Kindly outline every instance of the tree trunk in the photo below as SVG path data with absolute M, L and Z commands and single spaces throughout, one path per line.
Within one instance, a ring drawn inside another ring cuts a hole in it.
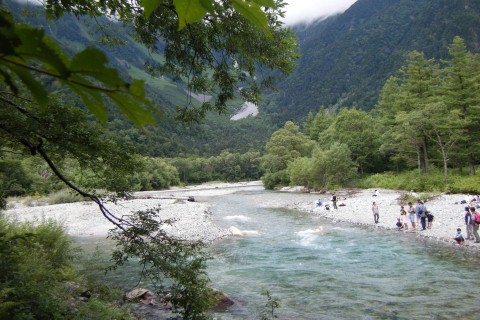
M 425 137 L 422 146 L 424 158 L 424 173 L 428 173 L 429 163 L 428 153 L 426 141 L 426 139 Z
M 473 156 L 471 153 L 469 156 L 469 162 L 470 174 L 472 175 L 476 175 L 476 170 L 475 165 L 473 160 Z
M 448 161 L 446 157 L 444 156 L 443 155 L 444 169 L 444 174 L 445 182 L 449 181 L 448 180 L 448 170 L 447 161 Z
M 419 174 L 422 174 L 422 169 L 421 154 L 420 149 L 418 145 L 416 145 L 417 160 L 417 164 L 419 172 Z

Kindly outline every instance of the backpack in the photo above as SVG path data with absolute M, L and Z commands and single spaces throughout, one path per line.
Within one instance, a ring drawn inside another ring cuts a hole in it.
M 418 212 L 419 210 L 418 215 L 420 217 L 424 217 L 424 215 L 426 212 L 425 207 L 423 205 L 419 208 Z
M 480 214 L 477 212 L 475 212 L 474 215 L 474 219 L 472 219 L 473 222 L 479 224 L 480 224 Z

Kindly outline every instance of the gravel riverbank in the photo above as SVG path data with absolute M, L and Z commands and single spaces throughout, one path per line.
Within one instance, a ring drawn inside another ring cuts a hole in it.
M 466 236 L 464 217 L 464 209 L 465 205 L 460 203 L 465 195 L 451 194 L 443 194 L 425 203 L 427 209 L 432 212 L 435 217 L 432 228 L 420 232 L 419 222 L 414 232 L 409 225 L 409 231 L 396 231 L 395 223 L 400 215 L 399 197 L 406 191 L 386 190 L 379 190 L 378 197 L 373 197 L 374 189 L 338 190 L 337 195 L 346 206 L 339 206 L 337 210 L 326 210 L 316 205 L 315 200 L 320 198 L 325 203 L 330 203 L 331 193 L 319 194 L 312 194 L 312 202 L 300 201 L 280 205 L 291 209 L 304 211 L 336 221 L 367 226 L 374 228 L 386 228 L 404 235 L 420 237 L 444 243 L 453 243 L 452 239 L 458 226 L 462 229 L 462 233 Z M 202 240 L 209 242 L 231 235 L 231 231 L 215 224 L 210 217 L 209 203 L 201 201 L 204 197 L 224 195 L 243 190 L 257 190 L 263 186 L 260 181 L 253 182 L 207 184 L 167 190 L 135 193 L 136 199 L 132 200 L 121 201 L 116 205 L 111 204 L 109 207 L 118 217 L 132 212 L 160 206 L 162 219 L 174 218 L 178 221 L 167 230 L 178 237 L 195 240 Z M 6 211 L 7 215 L 22 220 L 28 220 L 46 218 L 54 218 L 63 222 L 69 234 L 76 237 L 105 237 L 112 226 L 101 214 L 97 206 L 91 202 L 76 203 L 31 207 L 26 207 L 19 204 L 10 204 L 14 207 Z M 374 224 L 373 215 L 371 209 L 372 201 L 377 201 L 380 213 L 379 224 Z M 467 240 L 463 246 L 473 250 L 480 250 L 480 244 Z M 284 188 L 279 191 L 285 192 L 301 192 L 301 188 Z M 188 197 L 193 197 L 196 201 L 187 201 Z
M 105 203 L 106 207 L 114 214 L 119 217 L 141 210 L 159 207 L 161 209 L 159 214 L 162 219 L 177 219 L 173 226 L 166 226 L 167 231 L 174 236 L 190 240 L 201 240 L 207 243 L 232 234 L 229 230 L 218 226 L 210 218 L 209 203 L 198 201 L 199 197 L 215 196 L 232 193 L 241 190 L 247 190 L 251 188 L 258 188 L 262 185 L 260 181 L 230 184 L 207 184 L 159 191 L 139 192 L 134 194 L 135 199 L 118 201 L 116 205 L 111 203 Z M 4 212 L 7 216 L 20 221 L 32 221 L 44 219 L 54 219 L 63 223 L 69 235 L 76 237 L 106 237 L 109 231 L 113 226 L 101 213 L 97 205 L 92 202 L 81 202 L 42 206 L 26 206 L 19 202 L 9 204 L 10 209 Z M 194 201 L 188 201 L 188 197 L 192 197 Z
M 345 206 L 339 206 L 337 210 L 325 210 L 324 206 L 318 207 L 314 201 L 307 203 L 303 202 L 295 203 L 287 206 L 292 209 L 304 211 L 336 221 L 347 222 L 352 224 L 368 226 L 372 228 L 386 228 L 399 233 L 399 236 L 414 236 L 449 244 L 453 244 L 453 239 L 457 228 L 462 228 L 462 233 L 466 238 L 466 228 L 464 220 L 465 213 L 464 208 L 467 205 L 459 203 L 464 199 L 464 195 L 456 194 L 442 194 L 426 202 L 425 205 L 430 212 L 434 215 L 434 220 L 431 228 L 421 232 L 420 221 L 416 225 L 416 231 L 412 230 L 410 223 L 409 230 L 404 230 L 398 231 L 395 225 L 400 214 L 400 204 L 399 200 L 402 194 L 407 191 L 385 190 L 378 190 L 380 195 L 373 197 L 374 189 L 369 189 L 365 190 L 359 189 L 354 190 L 342 190 L 336 193 L 339 198 L 344 200 L 339 200 L 338 203 L 344 202 Z M 374 200 L 379 208 L 379 223 L 375 224 L 371 207 Z M 471 240 L 466 240 L 464 247 L 480 252 L 480 243 L 476 243 Z M 330 199 L 331 193 L 326 194 L 319 194 L 318 198 L 332 207 Z M 284 188 L 283 191 L 288 191 L 293 188 Z M 405 211 L 409 207 L 405 205 Z

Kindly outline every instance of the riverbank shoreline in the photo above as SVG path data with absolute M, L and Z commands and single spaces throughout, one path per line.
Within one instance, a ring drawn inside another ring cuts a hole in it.
M 201 241 L 208 243 L 232 235 L 228 229 L 220 227 L 212 220 L 209 202 L 202 200 L 209 197 L 230 194 L 242 190 L 249 190 L 263 188 L 260 180 L 251 182 L 231 183 L 217 183 L 196 185 L 157 191 L 135 192 L 131 200 L 120 200 L 115 204 L 107 202 L 103 204 L 117 217 L 125 216 L 137 211 L 160 207 L 159 218 L 163 220 L 174 218 L 175 222 L 170 226 L 164 225 L 164 229 L 173 236 L 190 241 Z M 15 220 L 36 222 L 44 220 L 53 219 L 61 223 L 65 228 L 68 235 L 77 238 L 105 238 L 114 226 L 102 215 L 97 205 L 90 201 L 52 205 L 30 206 L 18 201 L 8 203 L 9 209 L 3 212 L 5 216 Z
M 330 199 L 333 193 L 316 194 L 318 199 L 322 200 L 323 204 L 329 204 L 331 210 L 326 210 L 324 205 L 320 207 L 313 201 L 308 203 L 302 202 L 288 205 L 288 209 L 303 211 L 336 222 L 341 222 L 364 227 L 374 230 L 378 228 L 395 232 L 400 236 L 406 235 L 413 236 L 434 243 L 444 244 L 450 246 L 455 245 L 453 239 L 457 228 L 461 228 L 463 234 L 466 239 L 466 227 L 464 217 L 466 204 L 461 203 L 465 195 L 457 194 L 440 194 L 425 203 L 426 208 L 435 216 L 431 229 L 421 230 L 420 221 L 417 222 L 415 232 L 409 222 L 407 231 L 403 229 L 399 231 L 395 224 L 400 216 L 401 195 L 408 192 L 401 190 L 394 190 L 378 189 L 378 196 L 374 196 L 375 189 L 345 189 L 335 192 L 339 199 L 338 204 L 345 204 L 345 206 L 340 206 L 335 210 Z M 470 252 L 480 255 L 480 243 L 467 239 L 463 245 L 457 245 Z M 375 224 L 371 207 L 374 201 L 378 204 L 380 217 L 378 224 Z M 279 191 L 288 192 L 299 192 L 300 188 L 283 188 Z M 405 210 L 409 209 L 406 204 Z
M 379 189 L 379 194 L 373 197 L 374 189 L 343 189 L 335 192 L 339 199 L 338 204 L 345 204 L 334 210 L 330 199 L 334 192 L 318 193 L 308 193 L 308 201 L 303 196 L 301 201 L 292 203 L 284 202 L 277 203 L 278 207 L 301 211 L 336 222 L 344 222 L 352 225 L 363 226 L 373 229 L 380 228 L 397 232 L 399 236 L 406 234 L 438 243 L 453 245 L 453 237 L 458 227 L 466 238 L 466 230 L 464 220 L 464 204 L 460 203 L 464 195 L 454 194 L 441 194 L 425 203 L 428 210 L 432 212 L 435 217 L 432 228 L 421 232 L 419 222 L 415 231 L 411 230 L 410 223 L 408 230 L 397 231 L 395 224 L 400 214 L 400 197 L 407 191 Z M 208 243 L 234 235 L 231 230 L 218 226 L 212 218 L 208 198 L 242 191 L 257 190 L 264 190 L 261 181 L 235 183 L 210 183 L 166 190 L 141 192 L 134 193 L 134 199 L 121 201 L 116 205 L 108 204 L 117 216 L 127 215 L 136 211 L 160 207 L 160 218 L 165 219 L 176 219 L 175 225 L 168 227 L 168 232 L 175 236 L 189 240 L 199 240 Z M 13 203 L 4 214 L 20 221 L 48 219 L 52 218 L 62 222 L 65 226 L 69 235 L 76 237 L 106 237 L 110 228 L 114 227 L 101 214 L 96 205 L 91 202 L 74 203 L 33 207 L 28 207 Z M 462 247 L 471 252 L 480 253 L 480 244 L 468 239 Z M 374 224 L 371 206 L 373 201 L 377 202 L 380 213 L 379 224 Z M 306 194 L 302 187 L 286 187 L 275 191 Z M 324 204 L 329 203 L 331 210 L 325 210 L 325 206 L 317 206 L 316 202 L 319 198 Z

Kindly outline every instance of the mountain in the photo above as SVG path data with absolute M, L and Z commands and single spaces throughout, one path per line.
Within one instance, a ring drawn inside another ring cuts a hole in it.
M 278 84 L 278 93 L 267 93 L 260 105 L 259 116 L 232 122 L 228 116 L 210 115 L 205 123 L 198 125 L 179 125 L 171 119 L 175 105 L 182 104 L 187 97 L 183 86 L 165 77 L 153 77 L 144 71 L 144 63 L 151 61 L 163 61 L 160 54 L 150 54 L 146 48 L 135 42 L 128 29 L 108 20 L 109 29 L 98 29 L 98 24 L 91 19 L 66 16 L 54 21 L 47 21 L 41 8 L 30 5 L 27 15 L 18 14 L 27 12 L 19 3 L 6 1 L 11 11 L 17 14 L 17 19 L 42 27 L 68 51 L 76 52 L 89 45 L 95 45 L 106 52 L 111 64 L 125 75 L 145 80 L 148 86 L 149 95 L 168 117 L 158 127 L 139 130 L 121 119 L 121 114 L 111 113 L 111 128 L 125 142 L 135 141 L 141 153 L 154 156 L 201 155 L 215 155 L 226 149 L 239 152 L 262 149 L 272 132 L 282 126 L 287 119 L 302 123 L 309 111 L 316 112 L 322 106 L 329 108 L 356 107 L 367 110 L 371 109 L 376 103 L 379 91 L 390 76 L 396 73 L 403 64 L 408 53 L 414 50 L 421 51 L 429 58 L 447 58 L 448 46 L 456 35 L 463 37 L 472 52 L 480 52 L 480 0 L 358 0 L 346 12 L 306 26 L 297 26 L 293 28 L 299 38 L 301 57 L 294 73 Z M 241 107 L 241 102 L 232 103 L 231 115 Z M 127 44 L 116 46 L 105 43 L 105 39 Z
M 252 149 L 259 150 L 264 146 L 266 140 L 276 128 L 267 115 L 263 114 L 257 117 L 230 122 L 230 117 L 211 114 L 203 124 L 182 124 L 174 121 L 175 106 L 184 104 L 188 99 L 184 84 L 165 77 L 153 77 L 145 71 L 145 63 L 157 63 L 163 61 L 163 56 L 149 52 L 147 48 L 136 42 L 129 29 L 115 22 L 102 18 L 97 21 L 87 17 L 62 16 L 57 20 L 47 20 L 43 7 L 10 0 L 3 2 L 19 23 L 24 22 L 42 29 L 58 43 L 68 55 L 76 53 L 88 46 L 94 46 L 100 49 L 107 55 L 110 65 L 118 70 L 124 78 L 131 77 L 144 80 L 151 101 L 166 115 L 166 119 L 160 120 L 160 126 L 151 126 L 141 129 L 135 128 L 116 108 L 109 111 L 109 127 L 116 139 L 123 143 L 134 143 L 138 148 L 138 152 L 145 155 L 168 157 L 195 155 L 211 156 L 220 154 L 224 149 L 233 152 L 245 152 Z M 241 109 L 243 101 L 239 100 L 231 102 L 231 116 Z M 200 105 L 199 97 L 192 95 L 191 103 Z M 162 43 L 156 45 L 161 49 Z
M 367 110 L 371 109 L 376 103 L 379 91 L 389 76 L 395 73 L 403 64 L 408 53 L 414 50 L 422 52 L 429 58 L 445 58 L 448 54 L 448 46 L 456 35 L 463 37 L 472 52 L 480 52 L 480 0 L 358 0 L 343 14 L 306 26 L 298 26 L 294 28 L 300 40 L 301 59 L 295 72 L 279 85 L 279 93 L 269 99 L 270 103 L 266 107 L 268 112 L 277 114 L 281 120 L 304 118 L 309 111 L 317 112 L 320 107 L 357 107 Z

